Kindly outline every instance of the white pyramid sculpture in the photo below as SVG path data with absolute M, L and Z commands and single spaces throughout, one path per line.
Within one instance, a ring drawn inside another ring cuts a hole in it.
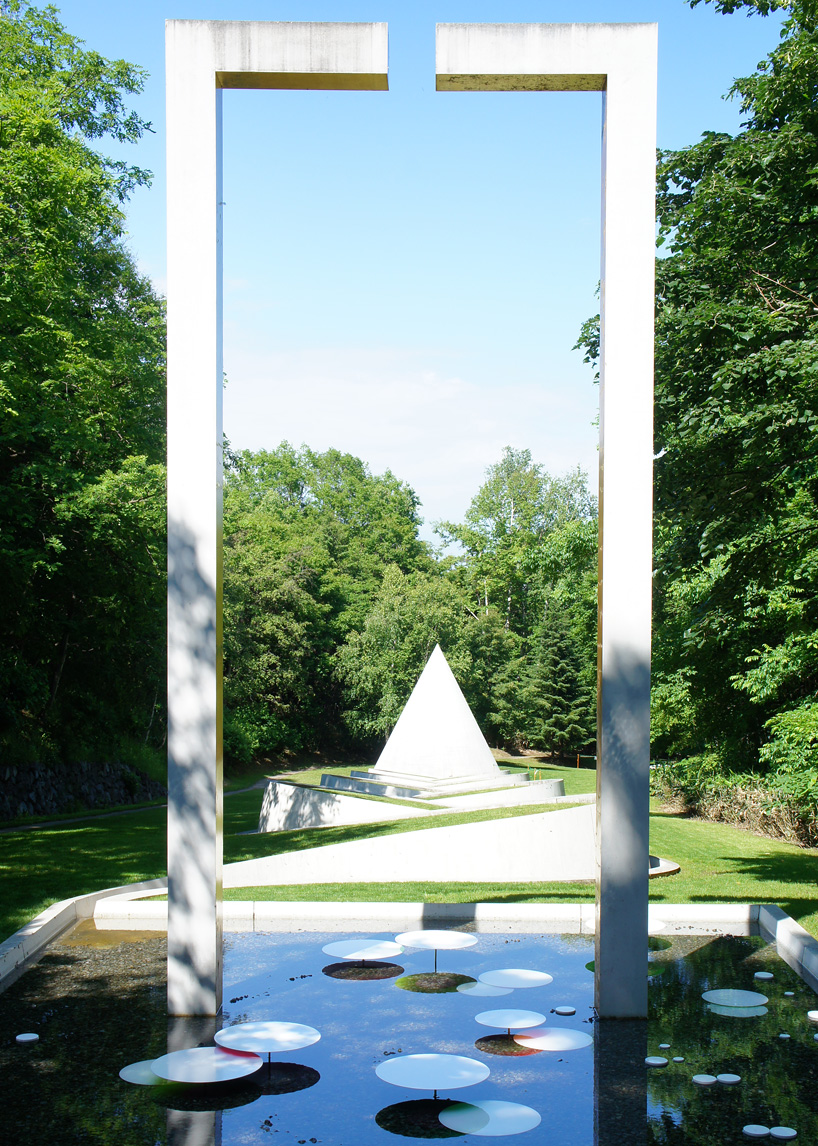
M 478 785 L 484 781 L 487 788 L 515 782 L 500 770 L 481 732 L 440 647 L 436 645 L 375 766 L 367 773 L 372 779 L 393 784 L 446 788 Z

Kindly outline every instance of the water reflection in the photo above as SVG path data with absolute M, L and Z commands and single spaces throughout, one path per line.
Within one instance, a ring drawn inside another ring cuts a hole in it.
M 469 1089 L 466 1105 L 486 1110 L 491 1102 L 526 1105 L 542 1118 L 542 1129 L 529 1135 L 574 1146 L 615 1146 L 644 1139 L 652 1146 L 711 1146 L 715 1142 L 740 1142 L 745 1124 L 795 1128 L 800 1142 L 818 1141 L 818 1055 L 808 1011 L 818 1008 L 816 997 L 759 939 L 666 936 L 650 950 L 652 963 L 663 971 L 649 979 L 650 1021 L 636 1024 L 593 1021 L 593 980 L 583 967 L 593 953 L 588 938 L 539 935 L 514 936 L 514 961 L 524 967 L 549 967 L 554 983 L 512 994 L 509 1005 L 531 1007 L 548 1016 L 541 1032 L 571 1031 L 571 1039 L 594 1044 L 566 1052 L 507 1055 L 475 1044 L 475 1018 L 488 1004 L 479 992 L 397 990 L 396 980 L 344 981 L 323 976 L 322 943 L 334 937 L 307 933 L 230 935 L 225 946 L 225 1010 L 220 1020 L 166 1020 L 164 937 L 128 933 L 127 942 L 104 946 L 60 941 L 0 997 L 0 1021 L 9 1035 L 0 1052 L 4 1089 L 4 1126 L 13 1140 L 49 1141 L 68 1146 L 92 1141 L 127 1146 L 232 1146 L 316 1139 L 323 1146 L 377 1146 L 387 1132 L 405 1137 L 458 1137 L 463 1132 L 441 1125 L 438 1114 L 454 1104 L 451 1098 L 419 1099 L 378 1079 L 375 1067 L 394 1056 L 436 1053 L 477 1057 L 490 1068 L 490 1075 Z M 172 1050 L 212 1045 L 217 1026 L 283 1020 L 317 1027 L 323 1038 L 313 1045 L 287 1054 L 299 1062 L 266 1064 L 244 1082 L 211 1088 L 131 1085 L 117 1077 L 123 1066 L 154 1061 Z M 709 1009 L 703 991 L 751 989 L 758 969 L 772 970 L 775 978 L 765 982 L 766 1012 L 742 1017 Z M 470 982 L 509 963 L 509 936 L 480 934 L 478 944 L 456 954 L 462 977 Z M 403 955 L 407 978 L 428 973 L 429 953 Z M 14 1032 L 37 1031 L 40 1042 L 26 1048 L 14 1045 Z M 659 1054 L 669 1065 L 651 1071 L 644 1059 Z M 550 1014 L 555 1005 L 571 1004 L 576 1015 Z M 698 1074 L 714 1078 L 708 1087 L 695 1084 Z M 738 1085 L 716 1080 L 730 1075 L 742 1078 Z

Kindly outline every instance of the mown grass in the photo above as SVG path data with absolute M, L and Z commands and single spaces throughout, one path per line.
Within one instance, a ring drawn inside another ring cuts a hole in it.
M 74 895 L 166 874 L 166 814 L 164 808 L 149 808 L 132 814 L 43 829 L 0 834 L 0 937 L 5 938 L 52 902 Z M 818 936 L 818 851 L 750 834 L 730 826 L 686 819 L 654 806 L 651 818 L 651 851 L 682 864 L 682 874 L 650 881 L 651 902 L 771 902 L 778 903 L 814 935 Z M 227 899 L 448 902 L 576 902 L 593 900 L 593 884 L 472 884 L 408 882 L 230 889 Z M 553 805 L 421 817 L 392 824 L 357 825 L 250 836 L 237 834 L 255 830 L 262 795 L 259 790 L 232 795 L 225 801 L 225 862 L 386 834 L 555 810 Z M 566 792 L 571 778 L 593 787 L 593 773 L 587 770 L 565 770 Z
M 563 779 L 566 795 L 588 794 L 595 791 L 595 772 L 587 769 L 578 769 L 564 766 L 542 765 L 538 763 L 534 770 L 545 779 Z M 349 766 L 334 766 L 318 768 L 306 767 L 279 774 L 275 778 L 309 787 L 320 787 L 321 777 L 326 774 L 348 777 L 353 770 L 362 770 L 366 765 L 351 765 Z M 529 766 L 516 765 L 505 761 L 500 761 L 504 770 L 513 775 L 529 772 Z M 415 801 L 380 797 L 371 798 L 404 805 L 419 807 L 426 806 Z M 468 794 L 473 795 L 480 794 L 476 791 Z

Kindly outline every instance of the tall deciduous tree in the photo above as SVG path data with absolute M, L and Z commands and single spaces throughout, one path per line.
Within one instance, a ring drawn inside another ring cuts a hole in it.
M 474 609 L 487 612 L 491 607 L 504 616 L 506 629 L 527 637 L 538 620 L 537 608 L 531 599 L 530 557 L 532 550 L 551 532 L 570 521 L 585 519 L 594 514 L 593 500 L 588 491 L 585 476 L 579 469 L 563 477 L 551 477 L 541 465 L 534 462 L 530 451 L 506 447 L 500 461 L 488 467 L 484 484 L 473 498 L 462 524 L 441 522 L 436 529 L 446 542 L 459 544 L 464 552 L 463 569 Z
M 227 474 L 225 489 L 225 737 L 228 754 L 246 762 L 256 756 L 289 748 L 336 746 L 347 738 L 338 668 L 338 651 L 351 631 L 362 628 L 390 567 L 400 576 L 430 567 L 427 547 L 418 538 L 418 501 L 412 490 L 390 473 L 374 476 L 360 459 L 333 449 L 323 453 L 282 443 L 276 450 L 239 453 Z M 366 731 L 368 714 L 355 731 Z
M 135 142 L 147 126 L 125 108 L 125 97 L 141 90 L 143 72 L 121 61 L 107 61 L 64 31 L 53 8 L 40 11 L 19 0 L 0 5 L 0 530 L 0 571 L 5 593 L 0 632 L 5 653 L 0 670 L 0 707 L 6 758 L 109 752 L 123 739 L 162 729 L 152 716 L 163 693 L 163 521 L 164 329 L 162 305 L 124 247 L 123 198 L 148 175 L 136 167 L 106 161 L 91 145 L 106 136 Z
M 741 768 L 798 757 L 798 727 L 806 749 L 814 743 L 813 703 L 818 687 L 818 270 L 818 13 L 808 0 L 716 0 L 719 11 L 786 12 L 781 41 L 753 75 L 735 82 L 731 94 L 739 99 L 746 119 L 739 134 L 708 133 L 694 146 L 660 154 L 657 208 L 666 256 L 657 263 L 656 438 L 656 650 L 655 729 L 659 751 L 675 753 L 717 749 L 725 766 Z

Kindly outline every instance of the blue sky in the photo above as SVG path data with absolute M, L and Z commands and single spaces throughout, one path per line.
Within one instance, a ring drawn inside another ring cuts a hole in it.
M 101 0 L 66 0 L 59 5 L 66 28 L 105 55 L 137 62 L 151 74 L 137 108 L 155 130 L 128 156 L 155 173 L 152 189 L 139 191 L 128 209 L 129 241 L 140 266 L 164 289 L 164 19 L 379 20 L 389 23 L 389 93 L 225 92 L 225 430 L 235 448 L 271 448 L 284 439 L 322 450 L 333 446 L 362 456 L 377 473 L 389 468 L 418 492 L 426 521 L 461 518 L 488 467 L 507 445 L 526 449 L 553 474 L 581 465 L 596 484 L 596 388 L 574 345 L 582 321 L 597 309 L 594 294 L 599 274 L 600 98 L 597 93 L 436 93 L 434 89 L 434 26 L 436 22 L 555 21 L 659 22 L 659 147 L 691 144 L 706 130 L 737 131 L 739 107 L 722 99 L 734 77 L 748 74 L 777 42 L 780 20 L 717 15 L 707 4 L 692 10 L 681 0 L 237 0 L 146 0 L 127 4 Z

